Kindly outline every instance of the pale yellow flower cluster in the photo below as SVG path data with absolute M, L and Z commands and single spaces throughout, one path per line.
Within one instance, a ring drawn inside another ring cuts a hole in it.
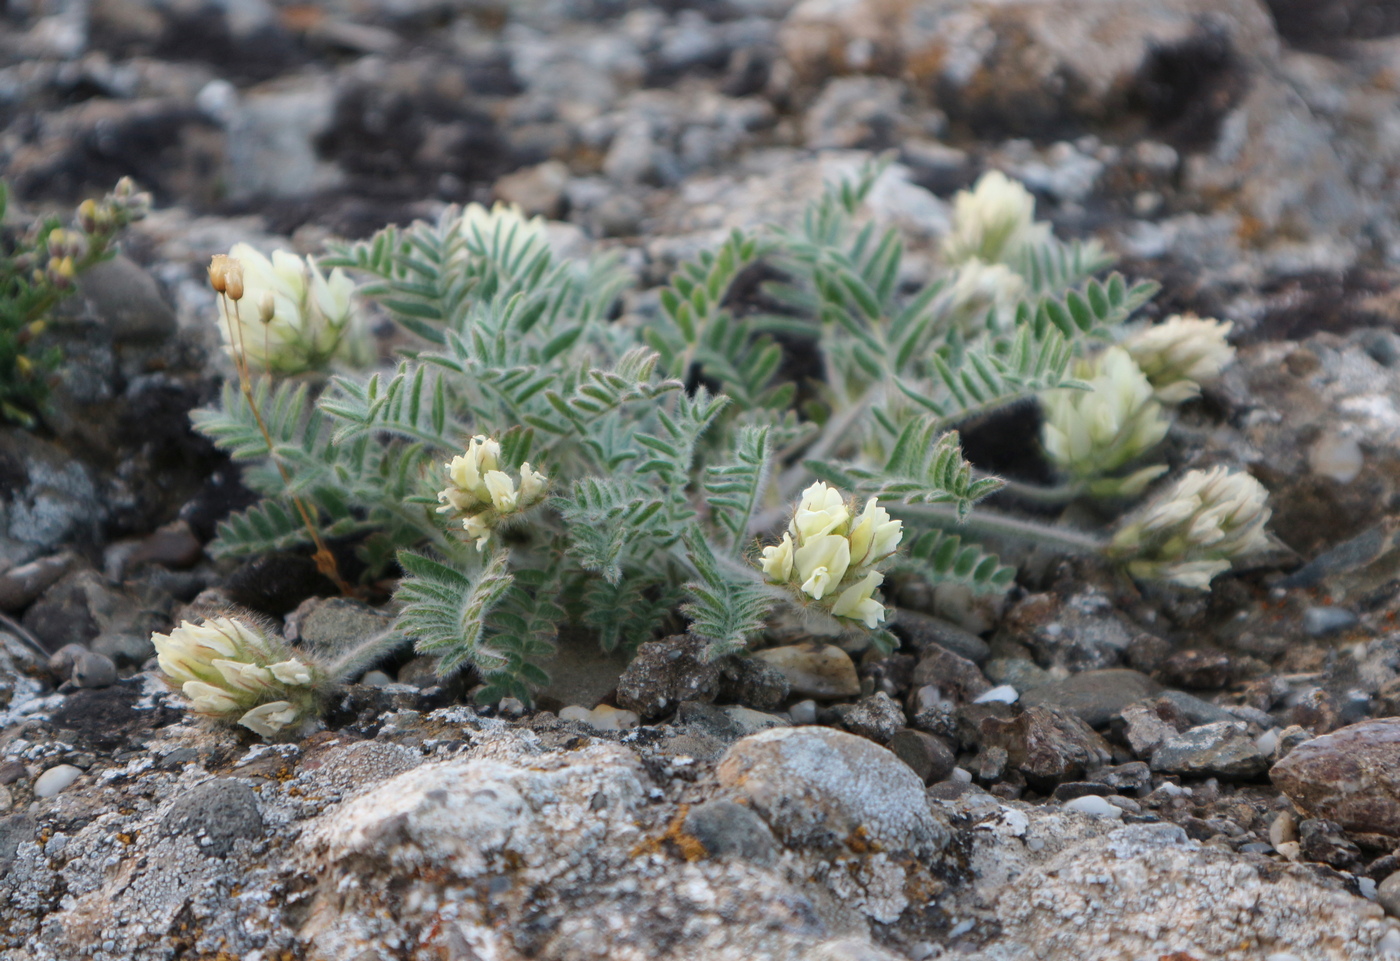
M 227 351 L 252 367 L 278 374 L 290 375 L 324 368 L 335 358 L 357 366 L 368 363 L 370 350 L 366 329 L 353 304 L 354 284 L 338 267 L 327 278 L 310 257 L 302 259 L 284 250 L 273 251 L 271 260 L 247 244 L 239 242 L 229 254 L 215 257 L 210 269 L 211 282 L 226 301 L 221 307 L 220 327 Z
M 1268 549 L 1269 540 L 1265 527 L 1271 515 L 1265 488 L 1252 476 L 1218 467 L 1206 471 L 1195 469 L 1125 522 L 1110 542 L 1110 555 L 1128 561 L 1129 572 L 1143 580 L 1166 580 L 1191 588 L 1206 589 L 1213 577 L 1229 568 L 1233 560 Z
M 500 468 L 501 447 L 496 440 L 478 434 L 471 440 L 465 453 L 457 456 L 444 465 L 450 485 L 437 494 L 442 505 L 438 512 L 463 515 L 463 526 L 469 536 L 476 539 L 478 551 L 483 550 L 496 526 L 505 518 L 522 512 L 539 503 L 546 495 L 548 478 L 526 462 L 521 465 L 519 483 Z
M 214 617 L 198 625 L 185 621 L 168 635 L 157 633 L 152 636 L 161 672 L 191 701 L 195 711 L 221 720 L 235 721 L 267 739 L 313 715 L 320 672 L 312 665 L 296 656 L 281 640 L 235 617 Z
M 1202 385 L 1212 382 L 1234 359 L 1235 349 L 1226 342 L 1232 323 L 1190 316 L 1173 315 L 1163 322 L 1141 330 L 1124 340 L 1122 345 L 1143 372 L 1155 391 L 1156 398 L 1163 403 L 1176 404 L 1198 396 Z
M 1121 467 L 1159 444 L 1166 434 L 1170 423 L 1154 397 L 1151 384 L 1126 351 L 1114 346 L 1077 365 L 1074 375 L 1089 382 L 1090 391 L 1056 390 L 1041 395 L 1045 416 L 1042 439 L 1047 455 L 1056 466 L 1078 480 L 1097 478 Z M 1161 467 L 1151 467 L 1114 481 L 1112 493 L 1123 497 L 1139 495 L 1148 483 L 1163 472 Z
M 982 175 L 971 191 L 960 191 L 954 196 L 952 229 L 943 242 L 943 255 L 949 265 L 958 265 L 977 260 L 984 264 L 1011 263 L 1028 247 L 1045 245 L 1050 239 L 1050 225 L 1034 219 L 1035 199 L 1022 184 L 993 169 Z
M 805 490 L 788 529 L 779 544 L 763 548 L 760 566 L 770 583 L 787 585 L 813 601 L 825 601 L 832 615 L 862 622 L 870 629 L 876 628 L 885 616 L 884 606 L 873 597 L 884 576 L 873 567 L 893 554 L 902 537 L 902 521 L 893 520 L 872 496 L 857 517 L 839 491 L 819 481 Z

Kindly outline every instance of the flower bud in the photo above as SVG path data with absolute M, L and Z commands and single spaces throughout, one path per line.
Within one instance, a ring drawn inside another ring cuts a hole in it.
M 1270 516 L 1265 488 L 1250 475 L 1217 467 L 1208 471 L 1194 470 L 1125 521 L 1113 537 L 1108 550 L 1110 556 L 1126 562 L 1131 574 L 1145 580 L 1165 580 L 1204 590 L 1215 575 L 1229 568 L 1233 560 L 1267 549 L 1269 542 L 1265 527 Z
M 806 489 L 790 524 L 790 532 L 801 540 L 814 538 L 839 530 L 843 532 L 850 515 L 840 492 L 819 481 Z
M 863 622 L 868 629 L 875 629 L 884 618 L 885 612 L 883 605 L 873 598 L 874 590 L 883 582 L 883 575 L 876 571 L 869 571 L 863 579 L 842 591 L 832 606 L 833 615 Z
M 772 583 L 786 583 L 791 577 L 794 561 L 794 545 L 791 533 L 784 533 L 781 543 L 763 548 L 761 557 L 760 568 Z
M 1161 323 L 1138 332 L 1126 339 L 1122 345 L 1143 372 L 1155 390 L 1157 399 L 1164 403 L 1180 403 L 1198 395 L 1202 386 L 1210 383 L 1234 360 L 1235 350 L 1225 341 L 1232 327 L 1232 323 L 1189 316 L 1174 315 Z
M 439 513 L 463 514 L 463 529 L 477 541 L 478 550 L 483 550 L 492 530 L 504 519 L 521 513 L 539 503 L 546 496 L 548 478 L 526 462 L 521 465 L 519 485 L 507 472 L 500 469 L 501 446 L 494 438 L 478 435 L 470 441 L 466 452 L 444 465 L 450 485 L 438 493 Z

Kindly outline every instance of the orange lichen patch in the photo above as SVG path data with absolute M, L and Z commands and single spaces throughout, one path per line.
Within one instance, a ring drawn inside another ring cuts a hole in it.
M 856 828 L 845 840 L 846 847 L 855 854 L 868 854 L 879 853 L 884 850 L 883 846 L 869 837 L 868 829 L 864 824 Z
M 116 834 L 116 839 L 125 846 L 131 846 L 139 836 L 139 831 L 133 831 L 131 832 L 120 832 Z
M 709 855 L 702 841 L 684 831 L 684 824 L 689 810 L 690 804 L 681 804 L 676 814 L 672 819 L 663 833 L 657 836 L 645 839 L 637 844 L 630 853 L 633 858 L 659 852 L 666 849 L 668 842 L 683 860 L 690 862 L 702 860 Z
M 1185 952 L 1174 952 L 1167 955 L 1162 955 L 1158 961 L 1199 961 L 1201 960 Z

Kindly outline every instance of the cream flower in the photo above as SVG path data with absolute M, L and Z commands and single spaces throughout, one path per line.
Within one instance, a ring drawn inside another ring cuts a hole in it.
M 368 342 L 363 324 L 353 305 L 354 284 L 338 267 L 326 278 L 311 258 L 301 258 L 281 249 L 268 258 L 247 244 L 240 243 L 222 260 L 219 272 L 227 289 L 227 316 L 220 315 L 219 324 L 228 352 L 241 356 L 252 366 L 277 374 L 294 374 L 323 368 L 334 358 L 361 365 L 368 359 Z M 237 293 L 229 286 L 236 275 L 240 288 Z M 211 277 L 218 289 L 219 279 L 211 266 Z
M 485 485 L 489 493 L 491 503 L 500 514 L 508 514 L 516 510 L 518 498 L 514 482 L 506 473 L 498 470 L 487 471 L 484 479 Z
M 191 700 L 194 710 L 201 713 L 212 714 L 222 714 L 232 710 L 238 710 L 240 706 L 238 699 L 222 688 L 200 681 L 188 681 L 181 686 L 182 693 Z
M 229 723 L 252 715 L 255 723 L 246 725 L 266 736 L 298 717 L 310 717 L 315 711 L 318 672 L 312 665 L 293 655 L 286 642 L 236 617 L 216 617 L 198 625 L 185 621 L 168 635 L 155 633 L 152 638 L 162 673 L 189 698 L 195 711 Z
M 785 583 L 791 578 L 794 561 L 794 543 L 790 533 L 784 533 L 782 541 L 778 544 L 763 548 L 760 566 L 762 570 L 772 583 Z
M 818 601 L 837 586 L 844 577 L 850 562 L 850 542 L 846 537 L 835 534 L 826 534 L 804 539 L 804 543 L 794 551 L 795 566 L 801 581 L 801 590 Z
M 833 615 L 861 621 L 870 629 L 876 628 L 884 618 L 885 610 L 880 602 L 873 599 L 874 590 L 883 582 L 883 575 L 876 571 L 870 571 L 864 578 L 841 592 L 833 605 L 831 610 Z
M 548 477 L 542 473 L 533 470 L 529 462 L 523 462 L 520 469 L 521 479 L 519 495 L 519 502 L 527 505 L 536 503 L 542 499 L 547 489 Z
M 961 264 L 954 273 L 951 281 L 939 296 L 936 308 L 939 314 L 950 318 L 950 323 L 967 334 L 979 332 L 990 314 L 992 329 L 1003 332 L 1013 326 L 1017 307 L 1026 292 L 1025 279 L 1003 264 L 989 264 L 975 257 Z
M 834 532 L 843 527 L 851 517 L 840 492 L 819 481 L 805 489 L 790 525 L 790 532 L 801 542 Z
M 296 722 L 302 715 L 297 707 L 286 701 L 276 701 L 260 705 L 248 711 L 241 716 L 237 723 L 266 738 L 277 736 L 285 727 Z
M 483 550 L 493 530 L 502 519 L 524 511 L 537 504 L 546 496 L 548 478 L 526 462 L 521 465 L 519 485 L 506 471 L 500 469 L 501 446 L 494 438 L 478 435 L 471 439 L 465 452 L 444 465 L 450 485 L 438 493 L 439 512 L 462 515 L 463 528 L 477 543 L 478 550 Z
M 286 661 L 275 663 L 268 666 L 269 672 L 280 682 L 287 685 L 299 686 L 312 684 L 312 671 L 298 659 L 291 659 Z
M 1267 491 L 1250 475 L 1217 467 L 1208 471 L 1194 470 L 1123 523 L 1110 542 L 1109 555 L 1127 562 L 1130 573 L 1144 580 L 1167 580 L 1192 588 L 1205 589 L 1212 578 L 1230 567 L 1232 561 L 1268 549 L 1269 539 L 1265 528 L 1271 513 L 1267 505 Z
M 490 538 L 493 529 L 491 525 L 485 521 L 481 515 L 471 515 L 463 519 L 463 527 L 469 538 L 475 539 L 478 552 L 483 551 Z
M 1046 413 L 1042 439 L 1048 456 L 1057 466 L 1078 478 L 1091 478 L 1115 470 L 1156 446 L 1165 436 L 1170 424 L 1152 395 L 1152 387 L 1126 351 L 1116 347 L 1107 349 L 1092 361 L 1082 363 L 1076 373 L 1090 382 L 1089 391 L 1057 390 L 1040 395 Z
M 1225 340 L 1233 327 L 1232 323 L 1189 316 L 1174 315 L 1161 323 L 1144 329 L 1127 338 L 1122 345 L 1141 369 L 1155 390 L 1157 399 L 1164 403 L 1180 403 L 1198 395 L 1201 386 L 1211 383 L 1234 360 L 1235 350 Z
M 851 567 L 858 568 L 874 564 L 893 553 L 902 539 L 902 521 L 891 519 L 887 511 L 878 506 L 877 498 L 872 497 L 867 502 L 865 509 L 856 519 L 850 534 Z
M 943 243 L 944 258 L 951 264 L 960 264 L 975 258 L 989 264 L 1011 262 L 1027 245 L 1039 245 L 1049 241 L 1049 225 L 1034 221 L 1035 199 L 1022 184 L 993 169 L 982 175 L 971 191 L 960 191 L 953 198 L 953 228 Z

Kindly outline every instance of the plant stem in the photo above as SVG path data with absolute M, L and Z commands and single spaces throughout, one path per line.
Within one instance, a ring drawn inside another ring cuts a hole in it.
M 954 507 L 939 505 L 916 505 L 892 504 L 887 507 L 893 515 L 932 524 L 939 527 L 953 527 L 988 535 L 1007 537 L 1039 544 L 1049 544 L 1071 553 L 1085 555 L 1102 553 L 1107 546 L 1107 541 L 1088 533 L 1071 528 L 1051 525 L 988 510 L 975 510 L 960 520 Z
M 1054 505 L 1067 503 L 1086 493 L 1086 486 L 1075 481 L 1047 487 L 1003 478 L 999 478 L 1003 485 L 1002 490 L 1021 500 L 1038 504 Z M 991 476 L 978 472 L 979 479 L 983 476 Z

